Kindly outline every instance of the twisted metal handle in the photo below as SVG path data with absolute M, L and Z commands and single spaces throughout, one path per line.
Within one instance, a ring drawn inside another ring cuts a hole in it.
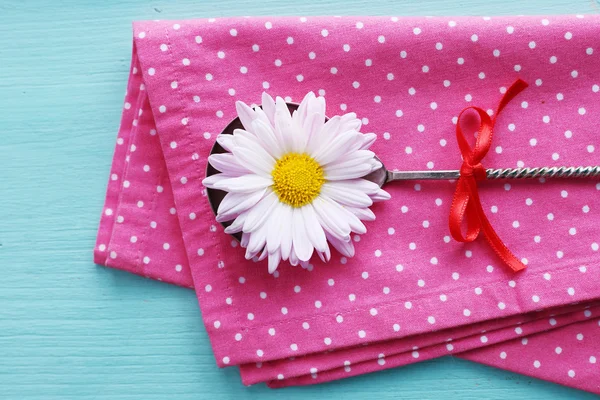
M 516 168 L 494 169 L 486 169 L 486 175 L 488 179 L 509 179 L 532 178 L 550 177 L 551 178 L 580 178 L 600 176 L 600 166 L 592 166 L 566 167 L 562 167 Z
M 515 179 L 538 178 L 600 178 L 600 166 L 589 166 L 569 167 L 564 166 L 560 167 L 513 168 L 497 169 L 486 169 L 486 175 L 488 179 Z M 381 186 L 389 182 L 401 180 L 435 180 L 458 179 L 461 171 L 455 170 L 421 171 L 388 171 L 384 167 L 370 174 L 367 179 L 371 180 Z

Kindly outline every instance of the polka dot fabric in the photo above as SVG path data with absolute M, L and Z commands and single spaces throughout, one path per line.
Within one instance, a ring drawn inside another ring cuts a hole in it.
M 241 365 L 244 382 L 272 381 L 271 386 L 314 383 L 403 364 L 445 354 L 485 346 L 514 338 L 517 323 L 536 324 L 535 309 L 551 309 L 575 302 L 589 302 L 598 297 L 598 197 L 600 186 L 592 181 L 491 182 L 480 185 L 484 208 L 501 237 L 530 267 L 518 275 L 508 272 L 482 240 L 466 245 L 451 241 L 446 223 L 454 186 L 453 182 L 426 182 L 389 185 L 393 200 L 373 207 L 379 219 L 367 225 L 368 234 L 354 237 L 358 255 L 349 260 L 335 253 L 327 266 L 315 259 L 308 269 L 283 265 L 276 275 L 268 275 L 263 262 L 246 261 L 236 242 L 216 223 L 201 184 L 208 154 L 216 136 L 235 115 L 235 99 L 258 104 L 262 90 L 298 102 L 310 89 L 326 97 L 329 115 L 355 110 L 363 120 L 363 132 L 374 131 L 379 137 L 373 149 L 388 167 L 403 169 L 456 169 L 461 164 L 454 138 L 456 117 L 464 106 L 477 105 L 493 112 L 503 92 L 519 76 L 531 85 L 504 110 L 497 124 L 492 150 L 483 162 L 486 167 L 577 165 L 598 164 L 599 64 L 598 16 L 566 16 L 562 17 L 464 18 L 247 18 L 214 20 L 141 22 L 134 24 L 134 51 L 131 75 L 95 253 L 95 262 L 181 285 L 195 287 L 218 365 Z M 577 322 L 577 313 L 568 308 L 554 324 L 538 322 L 529 334 Z M 483 339 L 471 330 L 489 323 L 494 333 Z M 346 365 L 346 354 L 356 354 L 354 366 Z M 425 338 L 416 344 L 407 339 L 418 334 Z M 452 330 L 453 343 L 440 338 Z

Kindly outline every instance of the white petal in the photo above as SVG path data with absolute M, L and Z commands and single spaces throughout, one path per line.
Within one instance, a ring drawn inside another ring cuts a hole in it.
M 236 217 L 241 213 L 252 207 L 259 201 L 262 199 L 265 193 L 266 189 L 262 189 L 249 193 L 227 193 L 218 208 L 217 217 L 217 222 L 222 222 L 230 220 Z
M 281 258 L 280 251 L 278 250 L 272 253 L 269 253 L 268 258 L 268 273 L 273 274 L 276 270 L 280 262 Z
M 242 101 L 236 101 L 235 106 L 236 104 L 236 110 L 239 118 L 242 124 L 247 131 L 252 131 L 252 121 L 257 118 L 254 110 Z
M 257 120 L 261 121 L 268 125 L 271 125 L 271 123 L 268 117 L 263 109 L 259 107 L 255 107 L 253 110 L 256 116 L 256 118 L 253 122 Z
M 325 174 L 325 179 L 333 181 L 354 179 L 363 177 L 369 174 L 372 170 L 372 166 L 369 162 L 357 165 L 351 167 L 341 168 L 328 168 Z
M 342 206 L 338 203 L 322 193 L 318 196 L 327 204 L 327 208 L 331 214 L 339 214 L 339 217 L 348 223 L 352 231 L 357 233 L 362 234 L 366 233 L 366 228 L 364 224 L 353 214 L 347 210 Z
M 250 237 L 250 233 L 244 233 L 246 232 L 242 233 L 242 237 L 240 243 L 241 247 L 246 248 L 248 244 Z
M 270 156 L 266 158 L 252 150 L 238 146 L 233 149 L 233 153 L 242 165 L 256 174 L 267 178 L 271 176 L 272 171 L 275 165 L 275 160 Z
M 275 159 L 267 152 L 258 138 L 254 135 L 244 130 L 236 129 L 234 132 L 234 136 L 236 145 L 233 147 L 232 152 L 235 156 L 237 150 L 241 149 L 245 150 L 249 150 L 256 154 L 261 160 L 265 160 L 270 165 L 275 166 Z M 242 165 L 244 165 L 243 160 L 239 160 Z
M 362 149 L 366 149 L 370 148 L 377 138 L 377 135 L 373 133 L 364 133 L 363 136 L 363 142 L 360 148 Z
M 223 153 L 219 154 L 213 154 L 208 157 L 208 162 L 217 170 L 232 176 L 238 176 L 247 174 L 251 172 L 247 169 L 241 165 L 239 163 L 233 154 L 227 153 Z
M 242 231 L 243 224 L 248 215 L 248 211 L 244 211 L 246 212 L 241 213 L 230 225 L 225 228 L 224 232 L 228 234 L 232 234 L 237 233 Z
M 308 116 L 303 125 L 303 129 L 306 135 L 306 143 L 303 151 L 309 152 L 309 147 L 308 143 L 312 141 L 313 136 L 319 135 L 324 126 L 324 120 L 325 116 L 321 114 L 317 113 L 313 113 Z
M 253 123 L 253 129 L 259 139 L 263 145 L 265 150 L 273 157 L 278 160 L 282 156 L 284 152 L 280 142 L 275 134 L 273 129 L 270 124 L 267 124 L 262 121 L 257 119 Z
M 328 203 L 320 197 L 317 197 L 312 204 L 316 213 L 319 222 L 325 231 L 342 240 L 349 237 L 351 229 L 343 214 L 339 213 L 337 209 L 330 207 Z
M 334 236 L 328 235 L 327 237 L 329 241 L 335 249 L 343 255 L 350 258 L 354 256 L 355 250 L 352 240 L 344 241 L 340 240 Z
M 292 266 L 297 266 L 299 262 L 299 259 L 295 251 L 293 246 L 292 246 L 289 258 L 289 261 Z
M 272 179 L 252 174 L 223 179 L 219 180 L 212 185 L 213 188 L 230 192 L 236 192 L 245 193 L 254 192 L 272 185 L 273 183 Z M 218 175 L 218 174 L 211 177 L 211 178 Z M 204 183 L 208 178 L 203 181 Z
M 267 241 L 266 239 L 267 246 L 266 246 L 269 253 L 273 253 L 280 248 L 282 232 L 284 221 L 282 217 L 283 213 L 284 204 L 278 203 L 274 208 L 272 213 L 268 221 Z
M 308 236 L 305 228 L 306 223 L 304 220 L 302 212 L 299 208 L 294 208 L 292 218 L 292 238 L 294 251 L 300 261 L 307 261 L 311 258 L 314 249 Z
M 325 115 L 326 105 L 325 98 L 321 96 L 317 97 L 314 97 L 309 101 L 307 109 L 307 117 L 314 114 L 318 114 L 322 117 L 321 126 L 325 121 Z
M 203 185 L 208 188 L 215 188 L 215 184 L 216 185 L 221 182 L 228 179 L 234 178 L 234 176 L 229 175 L 222 173 L 218 173 L 211 176 L 204 178 L 202 182 Z
M 252 250 L 254 251 L 249 250 L 249 247 L 246 250 L 245 254 L 245 258 L 248 260 L 250 260 L 257 256 L 258 254 L 262 249 L 263 248 L 259 248 L 259 250 Z M 248 246 L 250 246 L 253 239 L 254 233 L 250 234 L 250 240 Z
M 375 214 L 368 208 L 346 207 L 346 209 L 358 217 L 360 220 L 365 221 L 374 221 L 376 218 Z
M 268 224 L 263 224 L 258 228 L 251 232 L 250 239 L 247 248 L 246 259 L 250 259 L 257 255 L 258 253 L 262 251 L 265 246 L 266 238 L 267 234 L 266 225 Z
M 277 195 L 273 192 L 269 190 L 269 193 L 254 206 L 250 211 L 244 223 L 243 230 L 245 232 L 251 232 L 259 228 L 263 223 L 269 216 L 275 204 L 279 202 Z
M 217 143 L 227 151 L 231 152 L 231 150 L 234 146 L 235 144 L 234 140 L 233 135 L 227 134 L 219 134 L 216 139 Z
M 383 164 L 375 159 L 373 159 L 369 161 L 369 162 L 371 166 L 371 171 L 374 171 L 383 168 Z
M 317 251 L 317 253 L 320 259 L 325 263 L 330 261 L 331 255 L 330 249 L 328 245 L 325 250 L 325 252 L 321 252 Z
M 374 202 L 381 201 L 389 200 L 391 197 L 391 195 L 382 189 L 379 189 L 377 193 L 373 195 L 370 195 L 371 198 Z
M 275 124 L 275 131 L 281 141 L 282 147 L 286 153 L 293 151 L 292 124 L 292 119 L 288 108 L 286 103 L 281 97 L 277 97 L 276 101 Z
M 358 149 L 361 143 L 360 141 L 361 135 L 354 131 L 347 131 L 338 136 L 328 145 L 316 151 L 313 158 L 322 166 L 334 161 L 353 149 Z
M 315 94 L 311 91 L 312 92 L 308 92 L 300 103 L 296 111 L 296 117 L 299 121 L 300 122 L 300 126 L 303 126 L 304 121 L 309 113 L 308 112 L 309 108 L 309 104 L 313 101 L 312 100 L 316 98 Z
M 359 150 L 340 157 L 336 160 L 332 162 L 325 167 L 325 172 L 327 169 L 338 168 L 345 168 L 361 164 L 364 164 L 375 157 L 375 153 L 371 151 L 367 150 Z
M 312 244 L 317 251 L 324 252 L 327 246 L 325 234 L 317 218 L 316 213 L 311 203 L 300 208 L 302 212 L 306 230 L 308 236 Z
M 281 211 L 281 219 L 282 223 L 281 234 L 281 258 L 284 260 L 288 259 L 291 251 L 292 243 L 292 234 L 291 230 L 292 218 L 292 207 L 286 204 L 282 204 Z
M 335 181 L 324 183 L 321 188 L 321 193 L 329 197 L 333 200 L 343 205 L 362 208 L 371 206 L 373 202 L 369 196 L 360 190 L 354 189 L 350 189 L 346 187 L 339 187 L 335 185 Z
M 349 130 L 353 130 L 359 132 L 362 124 L 361 120 L 357 118 L 355 113 L 348 113 L 341 116 L 340 127 L 340 132 L 344 132 Z
M 265 92 L 263 92 L 262 95 L 262 107 L 267 117 L 270 122 L 271 126 L 274 126 L 275 116 L 275 102 L 271 96 Z
M 341 116 L 334 116 L 325 123 L 319 132 L 311 135 L 307 144 L 306 152 L 313 157 L 316 152 L 326 146 L 338 135 L 338 131 L 341 123 Z
M 355 190 L 359 190 L 369 195 L 376 194 L 381 188 L 375 183 L 365 179 L 352 179 L 350 180 L 339 180 L 335 182 L 335 186 L 344 189 Z
M 263 250 L 261 254 L 258 258 L 258 261 L 262 261 L 263 260 L 268 256 L 268 252 L 266 246 L 263 249 Z

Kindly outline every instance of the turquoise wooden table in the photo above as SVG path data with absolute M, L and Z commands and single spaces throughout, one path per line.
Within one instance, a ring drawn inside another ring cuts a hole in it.
M 338 0 L 329 3 L 319 0 L 303 0 L 295 3 L 278 0 L 189 0 L 172 3 L 160 0 L 50 1 L 1 0 L 0 9 L 0 273 L 0 399 L 235 399 L 257 398 L 432 399 L 593 399 L 594 395 L 449 357 L 318 386 L 273 391 L 262 385 L 246 388 L 241 384 L 237 370 L 216 368 L 193 292 L 93 265 L 92 250 L 111 160 L 130 59 L 130 22 L 137 19 L 165 19 L 237 15 L 359 15 L 468 15 L 600 13 L 598 0 L 501 0 L 448 2 L 431 0 L 408 1 Z

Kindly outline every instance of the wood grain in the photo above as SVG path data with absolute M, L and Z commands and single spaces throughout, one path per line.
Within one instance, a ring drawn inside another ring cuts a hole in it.
M 419 399 L 590 399 L 595 396 L 450 357 L 319 386 L 272 391 L 262 385 L 245 389 L 235 368 L 219 370 L 215 365 L 193 292 L 92 265 L 92 249 L 105 190 L 127 74 L 131 47 L 130 22 L 137 19 L 168 19 L 236 15 L 458 15 L 598 13 L 599 2 L 590 0 L 534 1 L 502 0 L 447 2 L 439 0 L 403 1 L 338 0 L 334 1 L 304 0 L 300 2 L 232 0 L 189 0 L 174 2 L 137 0 L 92 2 L 2 0 L 0 9 L 0 272 L 0 399 L 224 399 L 269 398 Z

